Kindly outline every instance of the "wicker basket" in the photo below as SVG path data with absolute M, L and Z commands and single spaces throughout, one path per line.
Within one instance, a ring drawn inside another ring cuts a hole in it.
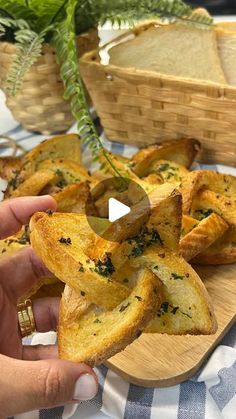
M 45 44 L 41 56 L 33 66 L 25 77 L 23 87 L 16 97 L 7 97 L 7 105 L 12 112 L 16 120 L 20 122 L 25 129 L 46 134 L 56 133 L 66 131 L 72 124 L 74 119 L 71 113 L 69 102 L 63 99 L 63 84 L 60 78 L 59 71 L 59 67 L 55 60 L 55 53 L 51 47 Z M 3 86 L 15 49 L 15 45 L 5 42 L 0 42 L 0 59 L 1 63 L 0 70 L 0 86 Z M 98 33 L 96 29 L 91 29 L 90 31 L 78 36 L 78 48 L 80 56 L 86 52 L 97 47 L 99 42 Z
M 106 134 L 109 139 L 139 146 L 144 146 L 158 142 L 185 137 L 193 137 L 201 141 L 203 148 L 199 161 L 210 163 L 215 162 L 236 166 L 236 88 L 226 85 L 188 80 L 142 70 L 122 68 L 111 65 L 102 65 L 100 62 L 101 48 L 84 55 L 80 61 L 81 72 L 85 84 L 90 93 L 93 102 Z M 150 25 L 142 25 L 132 31 L 136 36 Z

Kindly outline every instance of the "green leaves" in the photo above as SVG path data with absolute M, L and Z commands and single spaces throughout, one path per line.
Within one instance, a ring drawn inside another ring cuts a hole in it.
M 193 12 L 192 7 L 186 4 L 181 0 L 128 0 L 124 2 L 120 0 L 112 2 L 111 0 L 103 0 L 100 4 L 100 22 L 105 24 L 105 21 L 110 20 L 111 22 L 120 24 L 125 21 L 134 23 L 137 20 L 144 19 L 157 18 L 166 19 L 172 22 L 179 21 L 203 27 L 207 27 L 213 23 L 213 19 L 210 17 L 198 11 Z M 106 2 L 106 7 L 104 7 Z
M 73 114 L 77 121 L 79 132 L 85 142 L 89 141 L 89 146 L 93 155 L 98 156 L 101 152 L 117 176 L 120 174 L 104 148 L 91 119 L 84 93 L 78 63 L 78 58 L 76 42 L 76 35 L 107 20 L 120 24 L 124 22 L 134 23 L 136 20 L 157 17 L 171 21 L 180 21 L 208 28 L 212 23 L 212 19 L 206 15 L 198 12 L 192 13 L 192 8 L 180 0 L 55 0 L 0 0 L 0 36 L 5 35 L 5 39 L 16 43 L 16 51 L 6 84 L 8 95 L 15 95 L 22 86 L 23 80 L 25 75 L 41 54 L 43 42 L 51 42 L 56 50 L 57 60 L 60 66 L 60 72 L 64 85 L 64 97 L 70 101 Z
M 1 37 L 4 33 L 5 35 L 6 28 L 22 29 L 30 29 L 28 24 L 25 20 L 21 19 L 17 20 L 9 18 L 0 17 L 0 35 Z
M 24 77 L 30 68 L 38 58 L 40 56 L 44 40 L 46 33 L 53 27 L 48 27 L 47 29 L 38 34 L 28 28 L 22 29 L 17 30 L 15 35 L 16 41 L 16 53 L 7 78 L 6 85 L 6 90 L 9 95 L 15 95 L 22 85 Z
M 34 12 L 34 11 L 27 7 L 25 3 L 19 0 L 0 0 L 0 16 L 6 17 L 7 15 L 9 18 L 16 19 L 23 19 L 27 21 L 30 27 L 33 27 L 36 20 L 37 20 L 37 16 Z
M 120 176 L 119 171 L 114 166 L 105 150 L 101 141 L 97 133 L 89 112 L 85 97 L 84 91 L 80 74 L 79 67 L 77 63 L 77 50 L 75 34 L 75 25 L 74 20 L 75 14 L 76 0 L 69 0 L 67 7 L 67 16 L 65 20 L 57 24 L 53 38 L 53 41 L 56 52 L 57 59 L 60 66 L 60 72 L 64 85 L 64 97 L 70 101 L 72 112 L 77 122 L 78 131 L 83 141 L 85 142 L 89 141 L 89 147 L 94 157 L 96 157 L 100 151 L 112 167 L 115 173 Z

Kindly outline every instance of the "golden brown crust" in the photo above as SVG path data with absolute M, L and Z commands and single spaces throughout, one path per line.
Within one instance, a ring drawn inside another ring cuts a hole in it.
M 229 226 L 236 227 L 236 201 L 234 200 L 209 190 L 202 190 L 194 197 L 191 208 L 191 215 L 195 217 L 201 215 L 203 212 L 203 215 L 207 214 L 213 211 L 219 215 L 227 222 Z
M 210 246 L 213 243 L 220 237 L 221 237 L 228 228 L 228 224 L 219 216 L 213 213 L 206 218 L 200 221 L 197 226 L 196 226 L 180 240 L 180 252 L 182 256 L 186 261 L 190 260 Z
M 17 172 L 15 171 L 19 171 L 21 166 L 21 159 L 17 157 L 12 157 L 9 156 L 5 157 L 1 157 L 0 160 L 0 177 L 6 180 L 10 180 L 14 175 Z
M 135 154 L 132 159 L 132 169 L 138 176 L 142 176 L 149 173 L 150 166 L 154 162 L 163 159 L 173 161 L 188 168 L 190 167 L 193 161 L 200 149 L 200 144 L 198 140 L 192 139 L 180 139 L 175 141 L 152 145 L 143 149 L 142 149 Z
M 178 255 L 165 249 L 149 248 L 138 258 L 132 260 L 133 266 L 144 266 L 150 269 L 160 279 L 163 284 L 164 302 L 162 299 L 162 304 L 160 312 L 158 312 L 153 321 L 148 327 L 147 331 L 159 333 L 178 334 L 211 334 L 216 332 L 217 328 L 217 324 L 212 303 L 204 285 L 198 275 L 186 261 Z
M 151 229 L 155 227 L 158 231 L 166 245 L 173 248 L 178 248 L 181 225 L 181 195 L 172 185 L 166 184 L 160 186 L 148 195 L 149 200 L 144 199 L 137 204 L 132 208 L 132 212 L 113 223 L 110 226 L 103 235 L 104 238 L 98 237 L 95 241 L 95 246 L 90 251 L 91 258 L 96 258 L 101 257 L 107 252 L 114 252 L 119 247 L 119 243 L 130 237 L 138 235 L 143 226 L 147 224 L 147 228 Z M 112 241 L 108 240 L 112 237 Z
M 55 183 L 59 180 L 59 177 L 53 172 L 49 170 L 43 170 L 34 173 L 22 183 L 10 194 L 11 197 L 32 196 L 36 196 L 41 194 L 41 192 L 44 188 L 50 184 Z
M 236 263 L 236 227 L 230 227 L 223 236 L 222 236 L 203 252 L 195 257 L 192 262 L 199 264 L 208 264 L 212 265 Z
M 79 227 L 79 223 L 81 215 L 77 214 L 61 214 L 57 213 L 50 215 L 43 213 L 36 213 L 31 219 L 30 226 L 31 230 L 30 237 L 32 246 L 37 253 L 51 272 L 62 281 L 66 283 L 71 287 L 75 289 L 78 293 L 83 292 L 88 297 L 90 301 L 109 309 L 127 297 L 128 293 L 128 289 L 123 285 L 113 282 L 109 273 L 105 277 L 98 273 L 99 271 L 94 261 L 85 254 L 81 237 L 81 231 Z M 87 223 L 88 241 L 90 233 L 91 242 L 90 247 L 94 239 L 94 234 Z
M 88 205 L 90 209 L 90 213 L 95 215 L 96 211 L 94 207 L 90 192 L 90 188 L 88 182 L 81 182 L 83 183 L 69 185 L 63 189 L 55 193 L 52 193 L 53 198 L 57 201 L 57 211 L 67 213 L 65 212 L 81 213 L 85 213 L 86 207 Z
M 42 142 L 31 151 L 26 154 L 22 160 L 22 165 L 21 176 L 25 179 L 37 170 L 38 165 L 43 161 L 49 159 L 54 159 L 58 158 L 72 160 L 80 163 L 81 159 L 80 143 L 78 135 L 74 134 L 63 134 Z
M 129 297 L 111 311 L 107 311 L 101 314 L 96 314 L 93 308 L 89 309 L 74 322 L 67 322 L 61 314 L 65 311 L 62 307 L 58 334 L 59 348 L 59 354 L 61 358 L 77 362 L 84 362 L 89 365 L 93 366 L 101 363 L 123 349 L 134 340 L 138 337 L 154 315 L 160 305 L 160 301 L 158 297 L 158 282 L 150 271 L 145 269 L 140 271 L 139 270 L 137 283 Z M 62 305 L 63 307 L 64 301 L 62 297 Z
M 229 175 L 227 175 L 208 170 L 200 170 L 189 173 L 188 176 L 184 177 L 182 181 L 181 191 L 183 199 L 183 214 L 189 214 L 190 212 L 193 200 L 197 193 L 201 190 L 209 190 L 216 193 L 224 196 L 230 199 L 236 199 L 236 177 Z
M 231 247 L 223 248 L 223 246 L 219 253 L 218 251 L 213 252 L 213 251 L 210 253 L 206 252 L 202 254 L 197 255 L 192 261 L 192 263 L 194 263 L 202 265 L 215 265 L 228 264 L 235 263 L 236 261 L 236 247 Z

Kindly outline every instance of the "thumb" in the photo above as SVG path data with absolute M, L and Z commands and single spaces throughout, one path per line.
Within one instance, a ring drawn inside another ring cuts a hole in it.
M 0 400 L 1 412 L 5 417 L 36 409 L 56 406 L 65 404 L 67 402 L 92 399 L 97 394 L 98 385 L 96 375 L 90 367 L 84 364 L 77 364 L 67 361 L 56 359 L 33 361 L 23 361 L 10 358 L 0 355 L 0 368 L 1 372 L 0 379 Z

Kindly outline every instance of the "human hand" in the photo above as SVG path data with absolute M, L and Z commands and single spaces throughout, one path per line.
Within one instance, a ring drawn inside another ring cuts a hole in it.
M 96 376 L 92 369 L 84 364 L 78 364 L 58 359 L 57 345 L 23 346 L 18 324 L 17 307 L 17 300 L 22 296 L 44 275 L 50 274 L 29 245 L 13 255 L 0 260 L 0 372 L 0 418 L 36 409 L 56 406 L 74 401 L 92 399 L 97 391 L 97 381 Z M 4 238 L 20 230 L 21 226 L 28 222 L 32 214 L 38 211 L 44 211 L 48 209 L 55 210 L 56 203 L 49 195 L 39 197 L 26 197 L 7 200 L 0 204 L 0 239 Z M 46 332 L 57 328 L 59 306 L 59 298 L 42 298 L 33 302 L 33 310 L 36 328 L 37 332 Z

